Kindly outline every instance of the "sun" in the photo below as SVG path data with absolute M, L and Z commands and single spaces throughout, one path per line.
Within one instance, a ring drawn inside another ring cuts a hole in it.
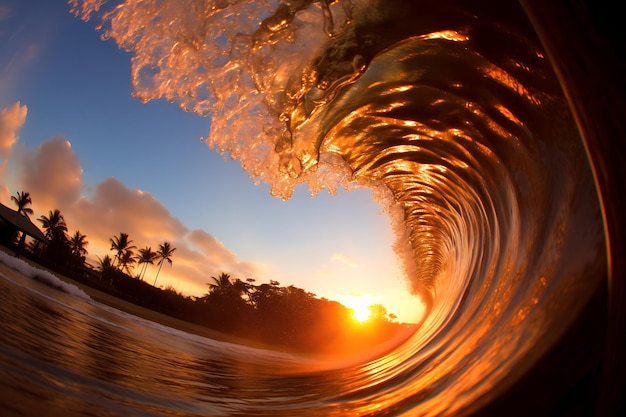
M 353 313 L 353 318 L 360 323 L 362 323 L 366 321 L 370 318 L 371 314 L 371 312 L 368 305 L 362 304 L 364 305 L 360 305 L 352 307 Z
M 369 320 L 371 316 L 371 311 L 369 307 L 376 302 L 376 298 L 372 296 L 368 295 L 347 295 L 340 297 L 339 301 L 348 308 L 352 310 L 352 318 L 359 323 L 363 323 Z

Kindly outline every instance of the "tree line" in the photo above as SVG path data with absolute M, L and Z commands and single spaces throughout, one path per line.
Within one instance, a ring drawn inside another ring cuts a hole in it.
M 68 227 L 59 209 L 51 210 L 47 215 L 41 215 L 37 220 L 41 225 L 48 240 L 44 248 L 39 248 L 37 242 L 31 242 L 29 246 L 30 252 L 40 255 L 45 261 L 53 266 L 74 269 L 83 269 L 86 265 L 87 246 L 88 244 L 87 237 L 78 230 L 68 236 Z M 109 268 L 116 268 L 132 276 L 134 265 L 140 265 L 139 273 L 133 276 L 137 278 L 144 279 L 148 265 L 157 262 L 158 267 L 153 286 L 156 284 L 162 265 L 166 262 L 172 265 L 172 256 L 176 249 L 167 241 L 160 244 L 157 250 L 153 251 L 151 247 L 147 246 L 134 252 L 137 248 L 127 233 L 121 232 L 109 239 L 111 246 L 110 250 L 114 253 L 113 258 L 108 254 L 101 258 L 97 256 L 99 263 L 98 268 L 101 272 Z M 33 205 L 30 193 L 21 191 L 10 197 L 17 207 L 17 212 L 28 218 L 33 214 L 33 210 L 28 206 Z
M 198 297 L 184 295 L 172 287 L 160 288 L 155 286 L 163 263 L 172 264 L 172 255 L 176 249 L 168 242 L 161 243 L 156 251 L 147 246 L 138 250 L 126 232 L 110 238 L 112 255 L 98 257 L 99 264 L 95 271 L 85 265 L 88 238 L 78 230 L 69 236 L 67 225 L 59 210 L 50 210 L 48 214 L 36 219 L 41 223 L 48 241 L 44 248 L 38 248 L 35 242 L 29 246 L 29 255 L 49 268 L 85 284 L 138 305 L 196 324 L 226 333 L 285 349 L 319 353 L 367 350 L 370 346 L 379 344 L 412 326 L 397 322 L 395 315 L 388 313 L 385 307 L 379 304 L 370 306 L 371 318 L 364 324 L 355 322 L 353 311 L 340 303 L 322 298 L 295 286 L 281 286 L 278 281 L 257 284 L 254 278 L 240 279 L 223 272 L 210 278 L 206 294 Z M 20 214 L 28 216 L 34 212 L 28 206 L 32 203 L 29 193 L 20 192 L 12 198 Z M 152 284 L 144 282 L 147 266 L 157 262 L 158 268 Z

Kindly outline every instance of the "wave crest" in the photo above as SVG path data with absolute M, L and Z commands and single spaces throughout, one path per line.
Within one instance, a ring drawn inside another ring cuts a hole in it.
M 519 5 L 515 2 L 484 6 L 450 2 L 354 1 L 193 1 L 165 0 L 157 2 L 125 2 L 101 14 L 104 34 L 133 54 L 132 69 L 135 93 L 142 101 L 160 98 L 178 102 L 183 109 L 212 117 L 209 146 L 238 160 L 255 181 L 269 181 L 274 195 L 288 199 L 296 185 L 306 181 L 314 194 L 323 188 L 370 186 L 387 207 L 398 235 L 397 250 L 404 261 L 412 288 L 428 302 L 431 311 L 417 334 L 408 342 L 373 364 L 353 367 L 343 401 L 349 409 L 366 411 L 372 402 L 393 410 L 410 402 L 424 414 L 453 414 L 507 378 L 512 379 L 535 361 L 555 341 L 605 276 L 606 260 L 600 210 L 581 138 L 552 69 Z M 72 1 L 76 13 L 88 18 L 103 5 L 103 0 Z

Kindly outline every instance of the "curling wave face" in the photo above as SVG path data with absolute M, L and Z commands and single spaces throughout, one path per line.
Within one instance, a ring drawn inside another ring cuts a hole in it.
M 378 360 L 320 374 L 308 392 L 273 392 L 270 379 L 265 387 L 274 415 L 298 411 L 298 415 L 410 411 L 425 415 L 454 415 L 497 394 L 496 385 L 504 389 L 551 346 L 605 277 L 606 260 L 601 214 L 591 172 L 579 133 L 552 68 L 517 2 L 459 7 L 455 2 L 354 0 L 322 1 L 245 1 L 230 0 L 135 2 L 129 0 L 110 10 L 98 0 L 72 1 L 75 12 L 84 18 L 99 17 L 103 33 L 131 52 L 134 93 L 142 100 L 165 98 L 187 110 L 212 117 L 208 145 L 239 160 L 254 181 L 269 182 L 275 196 L 287 199 L 297 184 L 307 182 L 313 194 L 322 189 L 369 187 L 387 208 L 397 231 L 396 250 L 405 263 L 410 289 L 426 301 L 430 311 L 416 335 Z M 276 395 L 286 398 L 283 409 Z M 324 386 L 340 387 L 331 393 Z

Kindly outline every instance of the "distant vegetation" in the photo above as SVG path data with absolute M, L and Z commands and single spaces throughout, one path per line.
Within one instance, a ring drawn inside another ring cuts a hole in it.
M 173 255 L 176 250 L 169 242 L 163 242 L 155 252 L 151 247 L 137 248 L 125 232 L 110 238 L 112 255 L 107 254 L 98 258 L 99 264 L 95 269 L 86 264 L 88 238 L 77 230 L 70 236 L 63 216 L 58 209 L 38 218 L 48 240 L 45 245 L 32 241 L 21 252 L 21 256 L 27 257 L 51 270 L 111 295 L 167 315 L 222 332 L 285 349 L 311 353 L 323 353 L 364 351 L 391 338 L 413 326 L 397 323 L 395 315 L 388 313 L 385 307 L 379 304 L 370 307 L 371 315 L 366 322 L 360 323 L 355 320 L 353 311 L 337 302 L 318 297 L 314 294 L 293 286 L 282 287 L 278 281 L 257 284 L 252 278 L 243 281 L 224 272 L 208 279 L 206 294 L 200 297 L 185 296 L 172 287 L 163 289 L 155 286 L 163 263 L 173 264 Z M 12 198 L 22 216 L 32 214 L 30 194 L 21 192 Z M 3 231 L 2 242 L 15 250 L 18 240 L 16 231 Z M 147 265 L 159 265 L 152 284 L 145 281 Z

